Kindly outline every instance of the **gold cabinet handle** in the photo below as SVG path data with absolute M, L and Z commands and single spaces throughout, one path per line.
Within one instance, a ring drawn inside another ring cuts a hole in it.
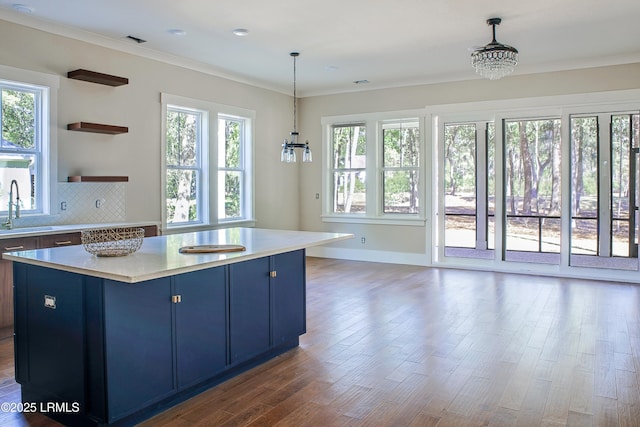
M 71 245 L 72 243 L 72 241 L 68 240 L 66 241 L 57 241 L 53 243 L 56 245 Z
M 14 251 L 24 249 L 24 246 L 22 245 L 18 246 L 12 247 L 5 247 L 4 250 L 7 251 Z
M 175 305 L 176 304 L 181 302 L 181 295 L 173 295 L 172 297 L 172 301 Z
M 271 278 L 275 278 L 277 277 L 277 273 L 275 270 L 270 272 L 270 276 Z

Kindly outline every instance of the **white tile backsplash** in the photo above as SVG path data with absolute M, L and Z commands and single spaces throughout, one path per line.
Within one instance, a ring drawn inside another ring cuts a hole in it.
M 113 223 L 126 221 L 126 182 L 111 182 L 97 183 L 91 182 L 79 183 L 57 182 L 59 212 L 48 216 L 31 216 L 26 215 L 14 221 L 14 227 L 20 227 L 50 225 L 85 224 Z M 65 210 L 60 209 L 64 202 Z
M 60 210 L 58 221 L 61 224 L 100 223 L 118 222 L 126 220 L 126 183 L 120 182 L 113 183 L 107 182 L 103 183 L 58 183 L 58 201 L 61 206 L 64 201 L 67 210 Z

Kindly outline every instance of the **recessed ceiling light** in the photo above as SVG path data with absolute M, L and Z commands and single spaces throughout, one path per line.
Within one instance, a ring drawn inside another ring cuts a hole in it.
M 233 29 L 233 34 L 237 35 L 235 36 L 243 37 L 248 35 L 249 34 L 249 30 L 244 28 Z
M 35 9 L 32 7 L 27 5 L 21 4 L 13 4 L 12 7 L 15 10 L 19 12 L 27 14 L 31 14 L 33 13 Z
M 364 79 L 360 80 L 357 80 L 352 83 L 359 84 L 366 84 L 371 83 L 368 80 Z
M 168 33 L 175 36 L 184 36 L 187 34 L 185 30 L 181 29 L 171 29 L 167 30 Z

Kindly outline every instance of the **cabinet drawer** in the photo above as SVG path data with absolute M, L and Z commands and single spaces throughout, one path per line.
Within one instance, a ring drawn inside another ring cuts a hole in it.
M 0 239 L 0 252 L 6 252 L 27 250 L 36 249 L 38 246 L 38 237 L 22 237 L 20 238 Z
M 81 244 L 81 237 L 80 233 L 69 233 L 48 235 L 44 235 L 39 237 L 39 248 L 51 248 L 56 247 L 73 245 L 77 245 Z

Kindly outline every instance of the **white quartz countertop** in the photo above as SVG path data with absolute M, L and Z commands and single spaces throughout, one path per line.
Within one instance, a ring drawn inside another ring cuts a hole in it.
M 125 222 L 107 223 L 85 224 L 46 225 L 42 226 L 17 227 L 9 229 L 0 228 L 0 240 L 10 238 L 27 237 L 31 236 L 59 234 L 82 231 L 83 230 L 104 228 L 121 227 L 138 227 L 155 225 L 159 227 L 159 223 L 152 221 L 148 221 L 146 222 Z
M 131 255 L 119 257 L 97 257 L 85 251 L 81 245 L 3 253 L 4 259 L 102 278 L 132 283 L 184 273 L 291 251 L 351 238 L 353 234 L 280 230 L 249 228 L 230 228 L 227 229 L 204 231 L 145 238 L 140 249 Z M 189 254 L 178 253 L 182 246 L 229 244 L 243 245 L 247 250 L 240 252 Z

